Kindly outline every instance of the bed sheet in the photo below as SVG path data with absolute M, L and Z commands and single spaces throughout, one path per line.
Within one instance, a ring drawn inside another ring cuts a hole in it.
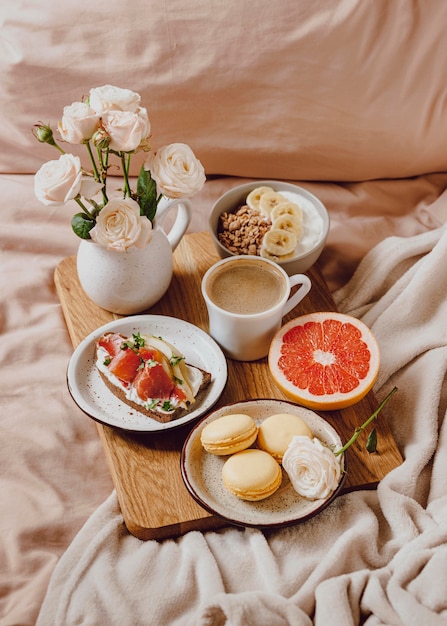
M 72 402 L 66 387 L 66 369 L 72 350 L 53 280 L 54 270 L 60 260 L 76 253 L 78 242 L 70 228 L 71 208 L 51 208 L 38 205 L 33 194 L 32 177 L 25 175 L 1 175 L 0 180 L 2 202 L 0 236 L 1 281 L 0 312 L 0 506 L 1 513 L 0 554 L 0 625 L 5 626 L 34 624 L 56 564 L 91 514 L 109 497 L 113 487 L 95 425 Z M 345 284 L 367 251 L 390 235 L 411 236 L 436 229 L 447 219 L 444 191 L 447 184 L 447 174 L 434 174 L 406 180 L 386 180 L 347 184 L 298 182 L 321 198 L 331 214 L 331 232 L 321 260 L 321 267 L 332 291 Z M 194 200 L 194 215 L 189 231 L 206 230 L 209 207 L 227 189 L 246 180 L 228 177 L 212 177 Z

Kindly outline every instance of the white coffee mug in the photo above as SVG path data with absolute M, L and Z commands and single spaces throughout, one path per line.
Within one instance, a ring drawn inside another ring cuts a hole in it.
M 307 294 L 311 287 L 311 280 L 304 274 L 288 275 L 279 265 L 268 259 L 257 256 L 243 255 L 223 259 L 209 268 L 202 279 L 202 293 L 207 307 L 209 319 L 209 333 L 218 343 L 229 358 L 241 361 L 251 361 L 263 358 L 268 354 L 270 344 L 276 332 L 280 329 L 283 317 L 293 309 Z M 291 295 L 291 288 L 299 284 L 301 286 Z

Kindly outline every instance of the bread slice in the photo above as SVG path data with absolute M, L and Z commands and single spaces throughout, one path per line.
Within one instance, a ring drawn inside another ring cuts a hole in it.
M 161 423 L 165 423 L 173 421 L 185 415 L 195 408 L 195 403 L 188 406 L 188 408 L 179 407 L 173 411 L 169 412 L 164 412 L 152 410 L 147 408 L 128 399 L 122 389 L 114 384 L 99 370 L 98 370 L 103 381 L 110 391 L 125 404 L 146 416 L 154 419 Z M 199 368 L 195 368 L 201 371 L 203 376 L 201 385 L 195 398 L 196 402 L 200 401 L 201 398 L 211 382 L 212 377 L 211 373 L 205 371 Z
M 146 403 L 144 406 L 134 401 L 127 396 L 125 388 L 117 384 L 106 375 L 100 368 L 99 363 L 105 354 L 99 354 L 100 349 L 99 340 L 96 343 L 96 366 L 102 380 L 109 390 L 119 399 L 133 409 L 146 416 L 156 420 L 162 423 L 170 422 L 186 415 L 194 409 L 197 403 L 203 396 L 206 390 L 212 382 L 212 374 L 198 367 L 186 364 L 188 368 L 193 368 L 197 377 L 201 376 L 200 384 L 196 386 L 196 390 L 193 402 L 186 402 L 186 406 L 179 406 L 170 411 L 157 410 L 157 407 L 151 408 Z M 120 335 L 123 341 L 129 341 L 130 339 Z M 175 350 L 169 343 L 167 345 Z M 132 383 L 128 383 L 128 387 L 132 385 Z M 179 352 L 174 352 L 178 356 Z

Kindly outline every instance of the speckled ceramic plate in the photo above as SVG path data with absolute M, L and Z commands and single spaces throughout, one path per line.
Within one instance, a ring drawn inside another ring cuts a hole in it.
M 303 521 L 315 515 L 325 509 L 341 490 L 345 475 L 343 471 L 339 484 L 333 493 L 326 499 L 313 501 L 302 497 L 294 489 L 285 471 L 280 488 L 271 496 L 264 500 L 253 502 L 240 500 L 226 489 L 221 478 L 222 467 L 228 456 L 216 456 L 205 451 L 200 442 L 200 434 L 206 424 L 224 415 L 232 413 L 246 413 L 253 417 L 258 424 L 271 415 L 282 412 L 296 414 L 307 422 L 314 435 L 327 445 L 339 449 L 343 445 L 339 436 L 333 427 L 325 420 L 314 412 L 292 403 L 286 401 L 270 399 L 257 399 L 230 404 L 215 410 L 196 424 L 186 440 L 182 450 L 181 461 L 182 476 L 187 488 L 195 500 L 208 511 L 219 516 L 236 525 L 264 528 L 285 526 Z
M 102 326 L 83 339 L 74 352 L 70 360 L 67 371 L 68 388 L 75 402 L 88 416 L 101 423 L 130 431 L 153 432 L 171 429 L 181 426 L 202 416 L 214 406 L 224 389 L 227 379 L 227 365 L 226 360 L 219 346 L 207 333 L 190 323 L 173 317 L 152 315 L 140 315 L 119 319 Z M 128 336 L 138 332 L 161 336 L 180 350 L 188 363 L 211 373 L 212 380 L 210 385 L 194 406 L 194 410 L 182 417 L 167 423 L 162 423 L 139 412 L 118 399 L 104 384 L 95 365 L 95 341 L 105 332 L 119 332 Z

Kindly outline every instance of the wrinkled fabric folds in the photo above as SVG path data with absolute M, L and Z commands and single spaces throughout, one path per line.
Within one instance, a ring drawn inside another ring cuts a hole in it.
M 191 532 L 180 538 L 159 543 L 139 541 L 125 532 L 114 492 L 91 517 L 57 565 L 37 624 L 73 625 L 87 618 L 95 622 L 139 624 L 229 624 L 236 626 L 251 624 L 325 625 L 335 620 L 339 624 L 443 624 L 447 618 L 446 568 L 447 544 L 447 489 L 444 478 L 447 470 L 447 460 L 442 451 L 447 435 L 445 418 L 447 347 L 444 325 L 447 303 L 439 284 L 446 284 L 447 227 L 408 238 L 389 237 L 367 254 L 349 283 L 333 294 L 341 311 L 358 314 L 372 327 L 382 352 L 382 372 L 375 392 L 380 399 L 395 384 L 398 388 L 385 411 L 405 461 L 385 477 L 375 491 L 361 491 L 343 495 L 317 517 L 302 524 L 275 532 L 230 528 L 208 533 Z M 425 285 L 425 294 L 418 297 L 418 285 Z M 162 592 L 169 580 L 169 598 Z

